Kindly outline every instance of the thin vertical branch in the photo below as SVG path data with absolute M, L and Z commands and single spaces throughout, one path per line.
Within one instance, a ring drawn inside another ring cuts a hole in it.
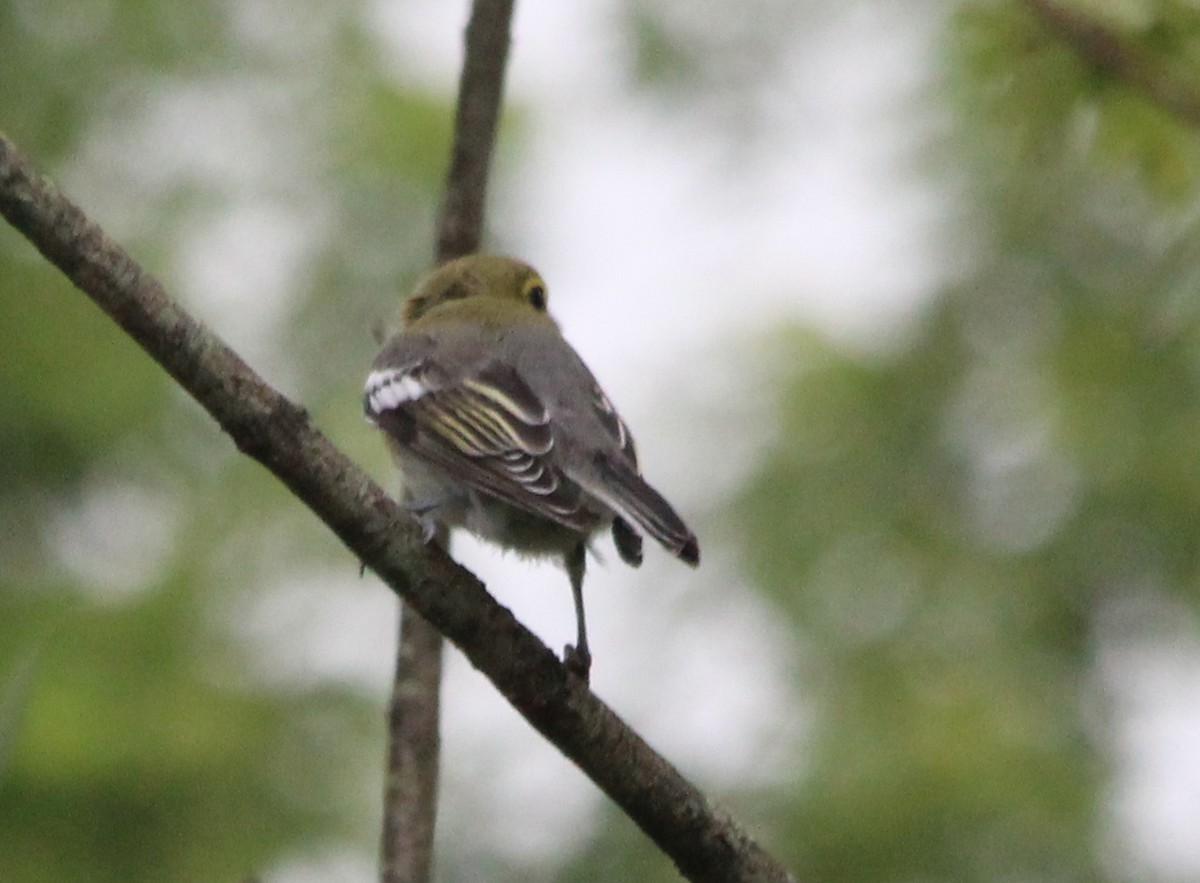
M 430 879 L 436 818 L 440 748 L 439 727 L 443 637 L 409 606 L 402 604 L 399 643 L 389 719 L 388 769 L 384 811 L 381 878 L 384 883 L 426 883 Z M 478 250 L 481 240 L 489 171 L 501 106 L 514 0 L 475 0 L 466 32 L 464 60 L 460 81 L 453 142 L 437 238 L 436 256 L 438 263 Z M 437 538 L 444 546 L 447 538 L 443 530 Z
M 437 240 L 437 260 L 441 262 L 477 251 L 481 242 L 488 178 L 502 99 L 514 0 L 475 0 L 466 32 L 464 63 L 460 83 L 453 145 Z
M 438 796 L 440 693 L 443 640 L 442 635 L 408 605 L 401 602 L 398 648 L 389 717 L 387 768 L 382 841 L 381 879 L 386 883 L 424 883 L 430 878 Z

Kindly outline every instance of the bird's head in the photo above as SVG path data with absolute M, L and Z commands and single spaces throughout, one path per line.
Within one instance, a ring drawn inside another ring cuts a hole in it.
M 492 316 L 507 322 L 523 318 L 548 322 L 546 285 L 535 269 L 523 262 L 509 257 L 487 254 L 473 254 L 444 263 L 424 277 L 403 306 L 402 321 L 407 328 L 422 318 L 444 312 L 471 314 L 475 318 L 485 321 Z

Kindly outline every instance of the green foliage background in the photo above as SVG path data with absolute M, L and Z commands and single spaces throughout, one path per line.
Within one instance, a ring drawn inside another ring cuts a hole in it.
M 1126 880 L 1131 873 L 1107 840 L 1112 712 L 1096 673 L 1097 646 L 1167 618 L 1195 627 L 1200 565 L 1200 239 L 1196 235 L 1200 141 L 1193 126 L 1120 77 L 1097 71 L 1021 2 L 954 3 L 938 35 L 935 84 L 911 122 L 928 133 L 911 174 L 957 192 L 960 216 L 943 219 L 948 252 L 964 270 L 929 302 L 904 344 L 887 353 L 848 353 L 805 327 L 763 327 L 762 372 L 776 429 L 744 486 L 721 504 L 722 541 L 795 639 L 790 667 L 812 727 L 790 773 L 774 785 L 722 794 L 804 881 Z M 0 238 L 0 879 L 16 881 L 236 880 L 327 849 L 374 850 L 382 697 L 330 682 L 279 683 L 256 674 L 253 648 L 231 623 L 265 580 L 355 566 L 317 524 L 228 445 L 166 379 L 7 227 Z M 13 3 L 0 8 L 0 128 L 75 190 L 105 198 L 85 205 L 173 288 L 187 289 L 178 236 L 253 201 L 313 223 L 281 332 L 264 344 L 264 359 L 353 455 L 379 466 L 381 454 L 354 425 L 359 375 L 374 346 L 366 331 L 428 259 L 449 130 L 452 97 L 415 88 L 370 35 L 364 4 L 292 3 L 290 27 L 251 26 L 245 16 L 270 4 L 195 4 L 179 0 L 117 0 L 107 3 Z M 729 133 L 735 151 L 753 152 L 767 75 L 828 10 L 826 4 L 760 0 L 704 21 L 684 3 L 625 3 L 620 24 L 632 51 L 627 87 L 665 113 L 689 114 Z M 172 94 L 197 92 L 240 102 L 270 133 L 266 171 L 245 181 L 184 166 L 165 180 L 137 174 L 138 157 L 113 154 L 113 129 L 144 125 Z M 1073 4 L 1132 43 L 1154 69 L 1200 96 L 1200 17 L 1190 3 Z M 63 554 L 64 539 L 128 490 L 167 526 L 168 540 L 126 553 L 137 564 L 105 577 Z M 544 880 L 669 880 L 674 872 L 627 822 L 610 812 L 567 866 L 534 869 Z M 442 880 L 479 879 L 448 844 L 439 860 Z M 498 860 L 487 879 L 528 877 Z

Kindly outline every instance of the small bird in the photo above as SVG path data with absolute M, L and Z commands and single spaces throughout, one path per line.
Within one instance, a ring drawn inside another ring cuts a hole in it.
M 636 568 L 642 561 L 642 530 L 692 567 L 699 563 L 698 540 L 666 500 L 641 478 L 631 433 L 583 361 L 566 340 L 547 311 L 547 287 L 537 272 L 525 262 L 496 255 L 474 254 L 442 264 L 423 279 L 401 309 L 401 329 L 385 342 L 365 381 L 364 408 L 368 421 L 381 430 L 404 479 L 404 505 L 423 523 L 428 541 L 438 526 L 462 528 L 480 538 L 526 555 L 559 557 L 569 575 L 577 622 L 576 644 L 565 647 L 564 664 L 586 682 L 591 667 L 582 594 L 588 540 L 609 527 L 621 559 Z

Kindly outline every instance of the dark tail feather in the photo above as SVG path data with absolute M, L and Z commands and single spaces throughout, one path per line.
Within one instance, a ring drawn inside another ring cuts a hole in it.
M 642 562 L 642 536 L 620 516 L 616 516 L 613 521 L 611 529 L 615 545 L 621 558 L 632 567 L 638 567 Z
M 696 537 L 665 499 L 629 467 L 598 458 L 597 462 L 606 487 L 591 490 L 654 538 L 669 551 L 691 566 L 699 564 L 699 549 Z

